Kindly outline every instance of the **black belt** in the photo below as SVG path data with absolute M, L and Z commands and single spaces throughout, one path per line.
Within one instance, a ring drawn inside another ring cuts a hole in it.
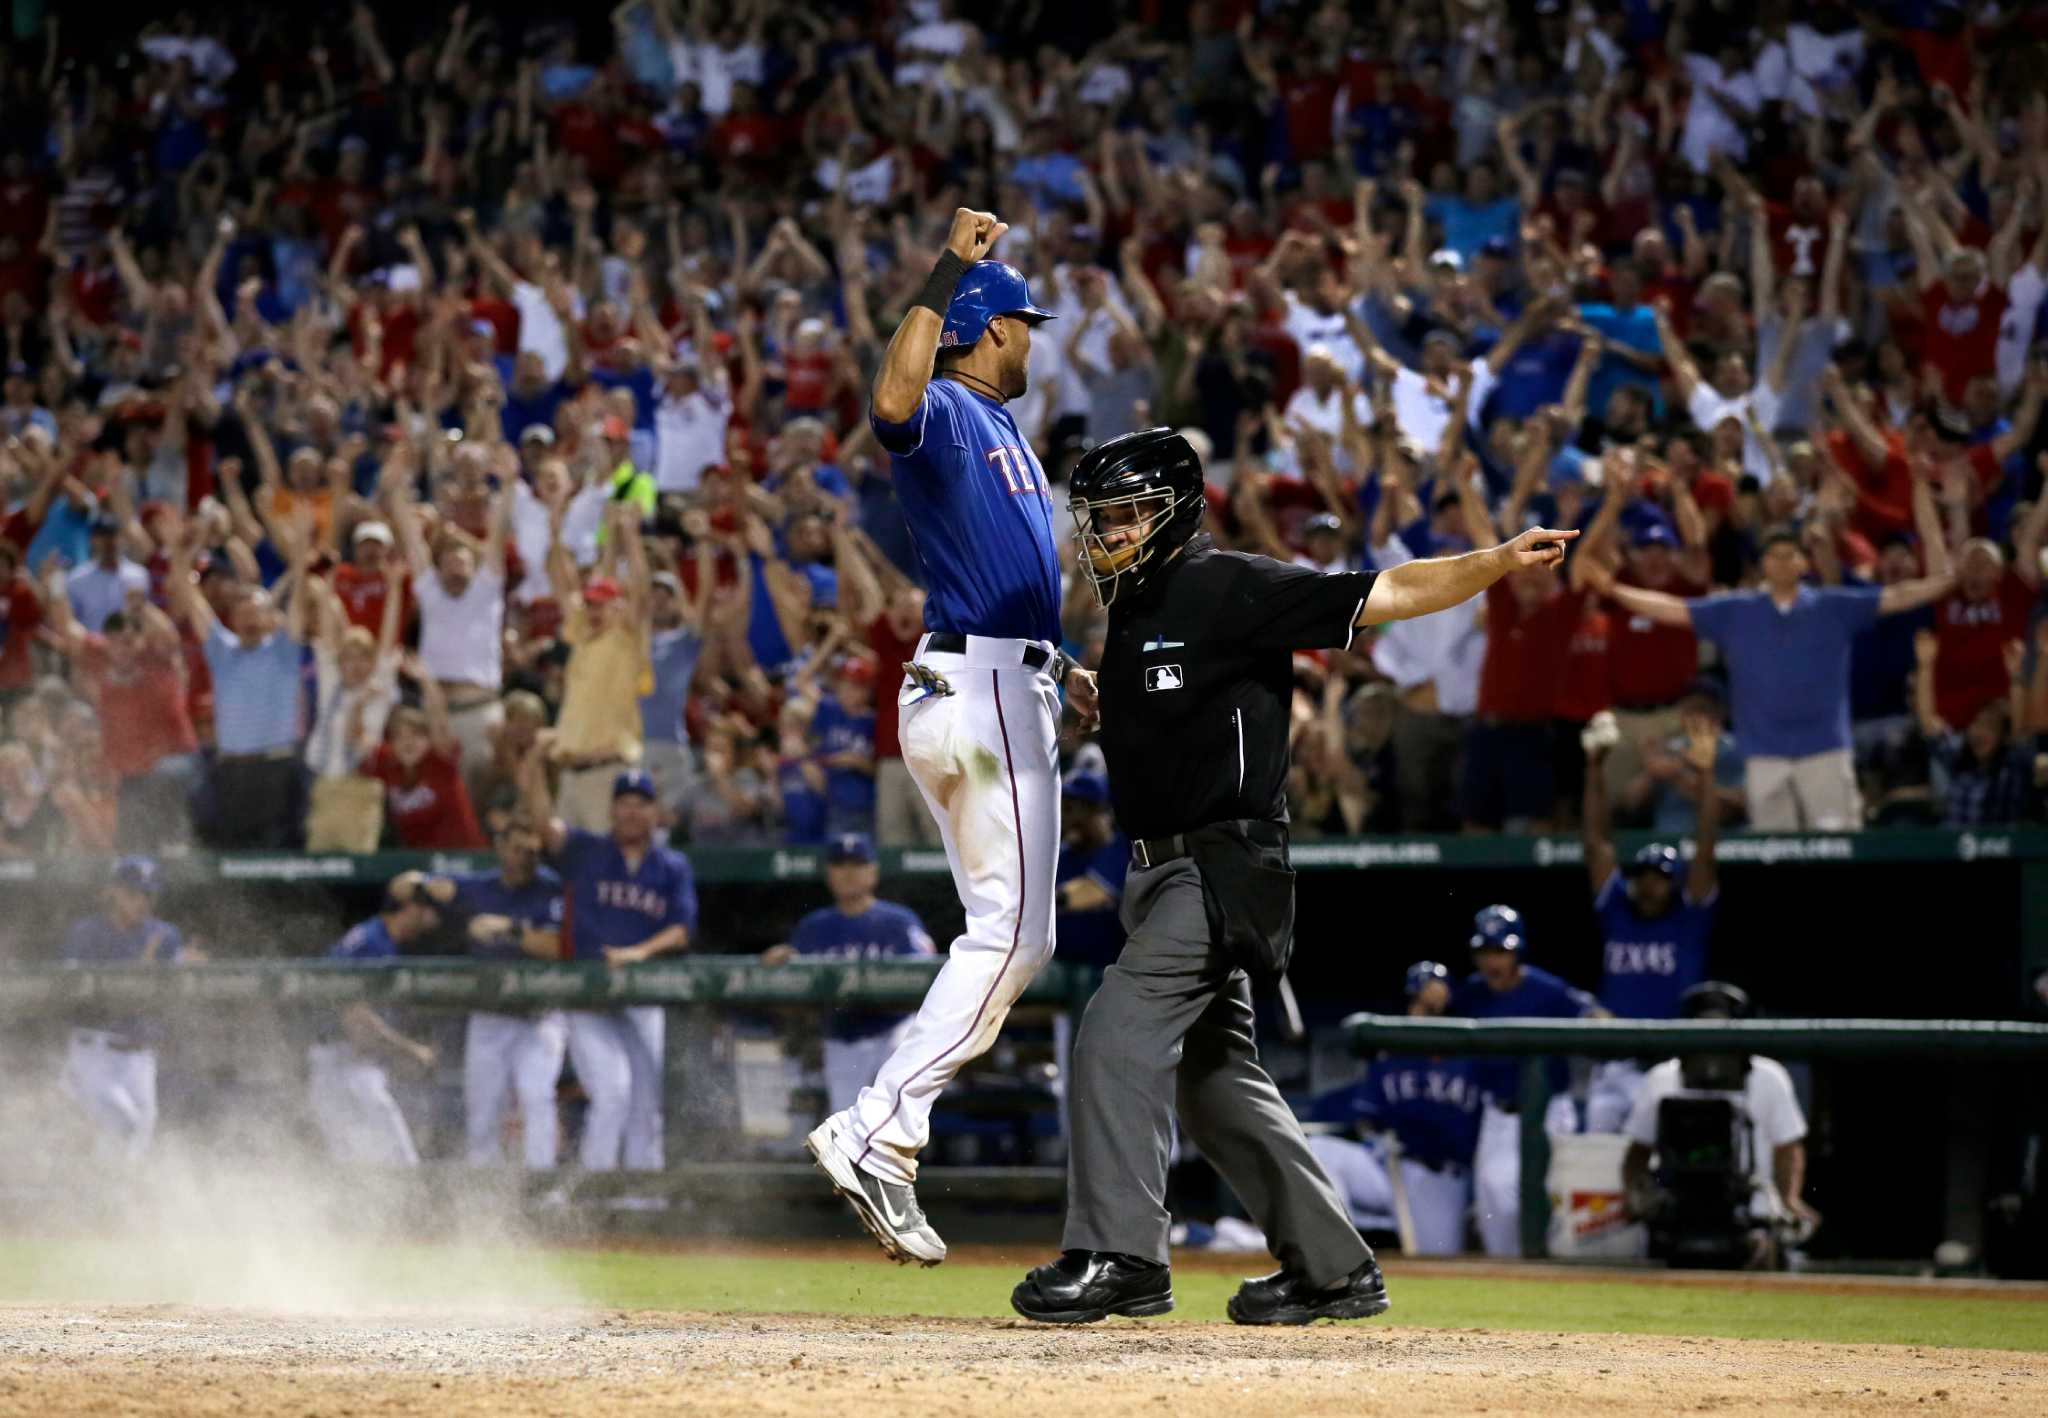
M 932 632 L 927 635 L 924 647 L 928 652 L 958 654 L 965 654 L 967 650 L 967 636 L 950 632 Z M 1036 671 L 1044 668 L 1052 661 L 1052 654 L 1042 646 L 1034 644 L 1025 644 L 1021 651 L 1021 664 Z
M 1176 834 L 1171 836 L 1148 839 L 1137 839 L 1132 842 L 1131 862 L 1137 867 L 1150 868 L 1189 854 L 1184 835 Z

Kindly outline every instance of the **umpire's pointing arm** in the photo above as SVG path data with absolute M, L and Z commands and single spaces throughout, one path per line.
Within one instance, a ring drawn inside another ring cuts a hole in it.
M 1578 537 L 1579 531 L 1532 527 L 1506 543 L 1453 557 L 1410 561 L 1378 574 L 1355 623 L 1360 627 L 1424 615 L 1463 603 L 1514 570 L 1556 567 L 1564 558 L 1564 543 Z

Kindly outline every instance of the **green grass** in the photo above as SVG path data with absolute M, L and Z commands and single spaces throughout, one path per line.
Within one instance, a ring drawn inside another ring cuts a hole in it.
M 876 1258 L 824 1259 L 428 1246 L 273 1248 L 247 1254 L 157 1246 L 142 1253 L 114 1242 L 0 1241 L 0 1300 L 57 1303 L 152 1301 L 322 1307 L 337 1305 L 437 1306 L 480 1302 L 728 1312 L 799 1312 L 1007 1319 L 1015 1269 L 953 1263 L 933 1271 L 904 1270 Z M 1400 1275 L 1398 1265 L 1390 1281 L 1395 1306 L 1389 1322 L 1427 1327 L 1651 1334 L 2048 1351 L 2048 1304 L 2039 1300 L 1749 1289 L 1572 1279 Z M 1185 1269 L 1176 1277 L 1177 1321 L 1220 1321 L 1234 1277 Z

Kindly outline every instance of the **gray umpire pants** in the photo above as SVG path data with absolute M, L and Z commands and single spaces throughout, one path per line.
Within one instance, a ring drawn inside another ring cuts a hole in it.
M 1150 868 L 1131 868 L 1121 911 L 1129 940 L 1088 1006 L 1073 1048 L 1068 1206 L 1063 1248 L 1123 1253 L 1167 1264 L 1170 1217 L 1164 1200 L 1175 1113 L 1190 1139 L 1218 1170 L 1266 1234 L 1269 1248 L 1285 1269 L 1321 1286 L 1347 1276 L 1371 1257 L 1334 1187 L 1311 1153 L 1299 1125 L 1257 1059 L 1249 979 L 1211 942 L 1199 872 L 1185 857 Z

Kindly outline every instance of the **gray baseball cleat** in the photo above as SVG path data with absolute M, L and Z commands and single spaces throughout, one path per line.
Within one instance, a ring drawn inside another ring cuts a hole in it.
M 859 1220 L 890 1257 L 900 1263 L 935 1267 L 947 1257 L 947 1246 L 925 1217 L 910 1185 L 884 1180 L 859 1168 L 833 1145 L 841 1123 L 836 1116 L 828 1118 L 807 1136 L 805 1146 L 839 1195 L 847 1200 Z

